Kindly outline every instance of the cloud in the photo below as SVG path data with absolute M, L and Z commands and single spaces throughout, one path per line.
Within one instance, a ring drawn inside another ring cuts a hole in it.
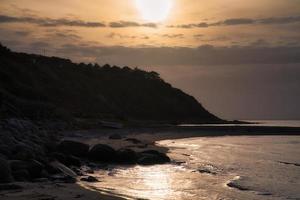
M 259 23 L 264 24 L 282 24 L 293 23 L 300 22 L 300 16 L 287 16 L 289 17 L 273 18 L 267 18 L 255 20 Z
M 184 34 L 165 34 L 161 35 L 161 37 L 170 38 L 184 38 Z
M 32 33 L 29 31 L 15 31 L 15 33 L 17 36 L 21 36 L 24 37 L 29 35 Z
M 34 49 L 41 49 L 46 48 L 52 46 L 48 43 L 46 42 L 34 42 L 30 44 L 30 47 Z
M 193 37 L 198 39 L 199 38 L 205 37 L 204 36 L 204 34 L 197 34 L 193 35 Z
M 134 66 L 181 66 L 186 66 L 191 65 L 195 66 L 200 65 L 228 65 L 251 64 L 277 64 L 300 63 L 300 46 L 281 46 L 273 47 L 255 46 L 251 45 L 247 46 L 239 46 L 217 47 L 208 45 L 204 45 L 197 48 L 177 47 L 132 47 L 116 46 L 108 47 L 93 45 L 84 46 L 76 45 L 68 45 L 66 46 L 62 46 L 59 51 L 67 55 L 78 59 L 80 56 L 85 57 L 93 57 L 100 62 L 106 61 L 112 64 Z
M 235 25 L 241 25 L 248 24 L 252 24 L 256 21 L 252 19 L 242 18 L 235 18 L 231 19 L 227 19 L 224 21 L 219 23 L 222 25 L 228 25 L 226 26 Z
M 244 25 L 261 24 L 265 25 L 280 24 L 287 24 L 300 22 L 300 16 L 290 16 L 286 17 L 279 17 L 263 18 L 259 19 L 243 18 L 234 18 L 226 19 L 222 21 L 212 22 L 214 23 L 208 23 L 204 22 L 198 23 L 182 24 L 178 25 L 170 25 L 166 27 L 173 28 L 183 28 L 187 29 L 192 28 L 204 28 L 216 26 L 227 26 Z
M 253 46 L 269 46 L 270 45 L 269 42 L 263 39 L 258 39 L 250 44 Z
M 208 23 L 204 22 L 196 24 L 189 24 L 173 25 L 168 26 L 166 27 L 173 28 L 183 28 L 187 29 L 192 28 L 206 28 L 210 26 Z
M 35 24 L 41 26 L 53 27 L 60 26 L 68 26 L 87 27 L 104 27 L 107 26 L 103 23 L 99 22 L 88 22 L 80 20 L 73 20 L 61 18 L 59 19 L 42 18 L 28 17 L 16 17 L 12 16 L 0 15 L 0 23 L 28 23 Z
M 108 27 L 113 28 L 121 28 L 136 27 L 140 27 L 157 28 L 158 26 L 157 24 L 153 23 L 141 23 L 130 21 L 122 21 L 110 22 L 107 26 L 105 23 L 101 22 L 88 21 L 78 20 L 73 20 L 64 18 L 56 19 L 46 18 L 32 17 L 34 16 L 26 17 L 19 17 L 3 15 L 0 15 L 0 23 L 28 23 L 46 27 L 68 26 L 69 26 L 92 28 Z
M 114 28 L 119 28 L 136 27 L 144 27 L 153 28 L 157 28 L 157 24 L 153 23 L 140 23 L 129 21 L 120 21 L 116 22 L 111 22 L 109 23 L 109 27 Z
M 123 39 L 142 39 L 146 40 L 151 38 L 150 37 L 145 35 L 139 36 L 133 35 L 129 35 L 117 33 L 111 32 L 113 33 L 108 34 L 107 37 L 112 39 L 116 38 Z

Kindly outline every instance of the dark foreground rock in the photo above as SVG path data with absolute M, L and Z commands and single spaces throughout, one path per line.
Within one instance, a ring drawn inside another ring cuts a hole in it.
M 141 141 L 135 138 L 128 138 L 124 140 L 130 142 L 134 144 L 138 144 L 143 143 Z
M 85 177 L 80 179 L 81 181 L 90 182 L 99 182 L 98 179 L 92 176 L 87 176 L 89 177 Z
M 13 180 L 11 175 L 11 171 L 9 165 L 9 163 L 5 160 L 1 158 L 0 159 L 0 183 L 8 183 L 12 181 Z
M 0 184 L 0 191 L 5 190 L 18 190 L 23 189 L 23 187 L 19 185 L 13 184 Z
M 30 181 L 31 178 L 29 173 L 28 170 L 24 169 L 20 169 L 20 170 L 13 171 L 13 174 L 12 172 L 15 181 L 21 182 Z
M 63 140 L 58 146 L 58 150 L 63 153 L 72 155 L 80 157 L 85 157 L 88 153 L 89 149 L 89 145 L 82 143 L 74 141 L 67 140 Z
M 114 135 L 110 135 L 109 138 L 110 139 L 115 140 L 119 140 L 123 138 L 120 134 L 112 134 Z
M 27 181 L 43 177 L 43 171 L 45 168 L 45 167 L 41 162 L 34 160 L 27 161 L 19 160 L 10 160 L 9 163 L 11 171 L 12 169 L 12 174 L 13 176 L 16 181 Z
M 139 152 L 139 157 L 137 161 L 138 164 L 142 165 L 146 165 L 163 164 L 168 163 L 170 162 L 170 158 L 165 154 L 154 150 L 146 150 L 148 151 L 144 151 L 140 153 Z
M 123 164 L 135 164 L 137 163 L 137 159 L 138 157 L 136 152 L 130 149 L 121 149 L 116 152 L 116 158 L 118 163 Z
M 72 166 L 80 167 L 82 164 L 81 159 L 75 156 L 70 155 L 66 155 L 62 153 L 56 152 L 55 152 L 51 154 L 51 156 L 54 160 L 55 159 L 69 167 Z
M 91 160 L 96 161 L 111 162 L 115 162 L 116 160 L 116 151 L 111 147 L 107 145 L 103 144 L 98 144 L 94 146 L 89 150 L 88 156 Z

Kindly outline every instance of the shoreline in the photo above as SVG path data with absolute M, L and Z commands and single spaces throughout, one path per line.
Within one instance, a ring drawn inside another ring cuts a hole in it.
M 110 135 L 118 133 L 125 137 L 135 138 L 142 141 L 154 145 L 149 149 L 155 149 L 168 154 L 169 148 L 162 146 L 157 145 L 156 142 L 163 140 L 169 140 L 186 138 L 201 137 L 212 137 L 235 136 L 296 136 L 300 136 L 300 127 L 296 128 L 276 127 L 226 127 L 228 126 L 220 127 L 214 127 L 208 126 L 206 127 L 174 127 L 138 128 L 130 128 L 118 130 L 110 129 L 86 130 L 66 134 L 68 139 L 72 138 L 81 139 L 87 141 L 93 138 L 99 138 L 98 142 L 103 142 L 114 147 L 115 144 L 111 144 L 116 140 L 107 139 Z M 120 145 L 123 142 L 117 141 Z M 176 163 L 176 159 L 171 162 Z M 237 133 L 242 130 L 245 132 Z M 80 138 L 77 136 L 81 136 Z
M 187 138 L 196 137 L 210 137 L 233 136 L 268 136 L 272 135 L 277 136 L 283 135 L 300 136 L 300 127 L 281 127 L 249 126 L 176 126 L 160 126 L 156 127 L 129 127 L 121 129 L 108 129 L 108 128 L 84 130 L 70 131 L 62 131 L 61 134 L 63 139 L 77 140 L 92 145 L 97 143 L 101 143 L 109 145 L 116 149 L 123 148 L 129 148 L 130 142 L 126 142 L 124 138 L 134 138 L 142 141 L 142 144 L 147 144 L 146 147 L 139 148 L 137 144 L 131 144 L 131 148 L 137 151 L 142 151 L 152 149 L 166 153 L 168 152 L 168 148 L 157 145 L 156 142 L 162 140 Z M 0 191 L 0 197 L 4 200 L 37 200 L 41 199 L 54 200 L 88 199 L 94 200 L 98 199 L 109 200 L 118 200 L 125 199 L 117 194 L 102 192 L 99 190 L 94 190 L 91 188 L 83 187 L 84 183 L 80 181 L 77 183 L 72 184 L 58 183 L 50 181 L 35 183 L 22 182 L 24 183 L 14 183 L 23 187 L 22 190 Z M 124 139 L 111 139 L 108 137 L 114 134 L 120 134 Z
M 177 139 L 189 137 L 209 137 L 232 136 L 268 136 L 277 135 L 296 136 L 300 135 L 300 127 L 287 127 L 265 126 L 159 126 L 155 127 L 128 127 L 120 129 L 108 129 L 110 128 L 94 129 L 79 130 L 69 131 L 63 131 L 62 133 L 65 138 L 88 138 L 99 137 L 104 138 L 114 134 L 119 134 L 123 136 L 141 137 L 143 140 L 143 137 L 152 136 L 152 142 L 163 139 Z

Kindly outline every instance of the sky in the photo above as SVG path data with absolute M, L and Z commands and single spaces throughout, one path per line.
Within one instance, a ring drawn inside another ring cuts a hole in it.
M 96 63 L 135 67 L 159 72 L 162 78 L 173 85 L 192 95 L 211 112 L 223 118 L 230 119 L 300 119 L 300 0 L 211 0 L 207 1 L 199 0 L 84 0 L 0 0 L 0 42 L 15 51 L 34 53 L 70 58 L 75 62 Z

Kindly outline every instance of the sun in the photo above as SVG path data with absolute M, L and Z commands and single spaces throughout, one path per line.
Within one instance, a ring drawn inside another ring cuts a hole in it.
M 162 21 L 166 19 L 171 9 L 173 1 L 171 0 L 134 0 L 136 1 L 136 5 L 142 16 L 144 20 L 151 22 L 158 22 Z

